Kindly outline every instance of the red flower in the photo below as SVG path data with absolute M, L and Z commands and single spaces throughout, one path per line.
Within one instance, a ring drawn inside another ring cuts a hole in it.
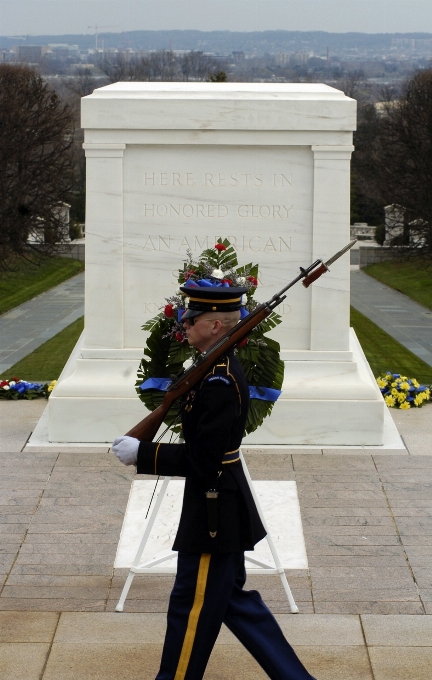
M 227 249 L 225 245 L 221 243 L 216 243 L 218 244 L 215 244 L 214 248 L 219 251 L 225 251 Z
M 195 270 L 189 270 L 184 273 L 184 281 L 187 281 L 194 273 L 195 275 Z
M 0 382 L 0 387 L 4 387 L 4 386 L 8 385 L 8 381 L 6 380 L 2 380 L 4 381 Z
M 164 314 L 167 318 L 171 318 L 174 317 L 174 312 L 173 305 L 171 304 L 169 304 L 165 306 L 164 310 Z
M 175 335 L 175 339 L 179 342 L 183 342 L 184 338 L 185 340 L 183 333 L 182 334 L 179 330 Z
M 256 287 L 258 284 L 258 279 L 252 276 L 248 276 L 247 279 L 252 285 Z
M 18 382 L 21 380 L 17 377 L 13 377 L 12 380 L 13 381 Z
M 245 346 L 248 342 L 248 337 L 246 337 L 238 343 L 237 347 L 241 347 Z
M 226 278 L 222 280 L 222 283 L 228 283 L 231 287 L 233 283 L 231 279 Z

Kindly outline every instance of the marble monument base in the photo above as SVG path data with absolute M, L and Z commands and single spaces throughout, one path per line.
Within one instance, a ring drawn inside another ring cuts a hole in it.
M 283 391 L 270 416 L 258 430 L 244 439 L 244 446 L 379 446 L 383 445 L 385 405 L 380 392 L 353 330 L 350 332 L 350 352 L 337 352 L 283 351 L 282 356 L 285 361 L 285 377 Z M 48 440 L 55 443 L 112 442 L 115 437 L 127 431 L 145 416 L 146 409 L 137 396 L 134 387 L 136 373 L 142 350 L 88 350 L 82 348 L 82 337 L 70 358 L 49 401 L 49 414 Z

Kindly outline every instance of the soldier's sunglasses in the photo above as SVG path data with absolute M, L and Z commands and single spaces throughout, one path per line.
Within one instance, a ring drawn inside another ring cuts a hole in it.
M 207 319 L 202 317 L 202 315 L 198 315 L 198 316 L 185 319 L 183 322 L 183 323 L 187 323 L 191 326 L 194 326 L 197 320 L 202 319 L 202 320 L 213 321 L 213 319 Z

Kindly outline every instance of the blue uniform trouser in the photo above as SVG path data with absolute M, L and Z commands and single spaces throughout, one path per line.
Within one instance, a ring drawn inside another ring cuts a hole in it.
M 256 660 L 272 680 L 314 680 L 302 664 L 285 638 L 277 622 L 256 591 L 242 590 L 246 579 L 243 553 L 207 554 L 182 553 L 178 555 L 177 575 L 170 599 L 167 620 L 167 629 L 160 670 L 155 680 L 201 680 L 222 624 L 226 625 Z

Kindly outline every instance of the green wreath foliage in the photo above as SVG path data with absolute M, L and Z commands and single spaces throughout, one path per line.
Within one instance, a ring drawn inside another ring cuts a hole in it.
M 165 393 L 155 389 L 140 390 L 141 384 L 150 378 L 170 378 L 179 373 L 187 360 L 194 360 L 197 351 L 190 347 L 185 339 L 181 322 L 178 318 L 178 310 L 185 309 L 185 296 L 177 294 L 167 299 L 163 311 L 143 325 L 142 329 L 150 332 L 137 374 L 136 389 L 138 396 L 151 412 L 162 403 Z M 194 280 L 205 278 L 215 281 L 227 281 L 230 285 L 247 287 L 245 307 L 250 313 L 258 304 L 253 298 L 257 285 L 259 265 L 251 263 L 239 267 L 236 252 L 228 240 L 219 238 L 214 249 L 206 249 L 195 261 L 191 252 L 187 252 L 187 258 L 179 272 L 178 282 L 181 286 L 190 278 Z M 266 388 L 281 389 L 284 375 L 284 363 L 280 358 L 280 345 L 275 341 L 265 335 L 281 322 L 281 317 L 274 312 L 249 334 L 247 343 L 235 350 L 249 385 Z M 251 398 L 245 430 L 247 434 L 256 430 L 271 413 L 274 402 Z M 179 405 L 177 401 L 172 407 L 164 423 L 174 431 L 179 431 L 178 425 L 172 424 L 179 412 Z

